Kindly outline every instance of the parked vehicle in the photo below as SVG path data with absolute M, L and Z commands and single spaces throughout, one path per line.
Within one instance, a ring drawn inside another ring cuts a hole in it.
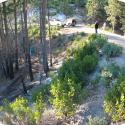
M 77 22 L 76 19 L 67 19 L 62 25 L 62 27 L 69 26 L 67 27 L 74 26 L 72 27 L 76 26 Z

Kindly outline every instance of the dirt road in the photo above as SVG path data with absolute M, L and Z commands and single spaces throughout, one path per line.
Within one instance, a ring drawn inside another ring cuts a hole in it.
M 76 27 L 65 28 L 60 31 L 61 34 L 69 35 L 75 33 L 80 32 L 84 32 L 90 34 L 95 33 L 95 29 L 94 28 L 90 28 L 83 24 L 79 24 L 81 25 L 77 25 Z M 110 32 L 104 31 L 99 29 L 98 32 L 99 34 L 103 34 L 106 35 L 110 43 L 111 42 L 112 42 L 120 45 L 125 48 L 125 36 L 118 35 Z

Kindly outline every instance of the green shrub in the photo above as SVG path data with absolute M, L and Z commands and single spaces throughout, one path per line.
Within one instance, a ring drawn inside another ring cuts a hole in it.
M 73 50 L 69 51 L 69 56 L 72 56 L 72 58 L 69 57 L 63 64 L 61 68 L 59 70 L 57 78 L 52 82 L 50 91 L 51 95 L 51 97 L 50 101 L 58 117 L 59 116 L 64 116 L 62 115 L 69 116 L 73 114 L 74 114 L 75 109 L 75 105 L 79 103 L 81 100 L 81 99 L 85 94 L 83 90 L 83 88 L 87 82 L 88 78 L 88 74 L 92 72 L 96 67 L 98 62 L 97 54 L 97 50 L 95 45 L 91 42 L 86 42 L 86 43 L 81 40 L 77 40 L 79 41 L 75 41 L 72 45 L 72 49 Z
M 107 42 L 107 38 L 105 36 L 101 35 L 94 34 L 92 35 L 87 39 L 92 42 L 93 42 L 93 43 L 96 47 L 97 49 L 101 49 Z
M 110 77 L 114 79 L 119 77 L 121 74 L 121 70 L 122 72 L 123 67 L 121 68 L 115 63 L 114 62 L 107 65 L 107 66 L 102 69 L 102 76 L 106 77 Z M 109 76 L 109 74 L 110 74 L 110 75 Z
M 76 40 L 75 39 L 75 34 L 74 34 L 70 36 L 69 35 L 69 40 L 72 41 Z
M 119 77 L 119 76 L 124 75 L 125 71 L 124 73 L 125 69 L 124 71 L 125 68 L 123 67 L 119 67 L 116 63 L 113 63 L 109 64 L 102 69 L 101 74 L 101 80 L 103 80 L 103 84 L 104 82 L 106 86 L 109 86 L 111 82 Z
M 123 51 L 123 48 L 115 44 L 111 43 L 107 43 L 103 48 L 103 52 L 108 58 L 111 57 L 116 57 L 121 55 Z
M 83 72 L 81 66 L 82 66 L 82 62 L 79 60 L 69 59 L 65 61 L 59 71 L 59 77 L 62 81 L 65 77 L 67 77 L 71 79 L 77 84 L 82 84 L 80 83 L 84 84 L 83 81 L 84 81 L 83 78 L 84 73 Z
M 86 34 L 87 33 L 83 32 L 78 33 L 82 36 L 86 36 Z
M 97 62 L 97 57 L 94 55 L 88 55 L 84 57 L 83 60 L 79 59 L 80 58 L 74 59 L 69 59 L 63 63 L 63 64 L 59 71 L 59 78 L 63 80 L 66 76 L 67 77 L 71 79 L 77 84 L 81 84 L 82 86 L 83 87 L 86 83 L 88 81 L 87 78 L 88 80 L 88 75 L 86 74 L 90 73 L 96 68 L 97 64 L 98 60 Z
M 93 34 L 89 36 L 88 39 L 89 41 L 93 41 L 98 38 L 99 35 L 95 34 Z
M 74 114 L 75 110 L 75 104 L 80 101 L 81 97 L 82 99 L 82 95 L 81 86 L 79 84 L 73 83 L 75 82 L 68 78 L 65 78 L 63 81 L 59 79 L 56 79 L 52 82 L 51 87 L 51 91 L 50 89 L 51 95 L 51 97 L 50 101 L 54 108 L 55 112 L 57 116 L 70 116 Z
M 100 81 L 100 77 L 101 79 L 100 75 L 97 75 L 95 79 L 93 80 L 91 80 L 91 84 L 95 87 Z
M 55 39 L 59 37 L 55 34 L 53 34 L 52 37 L 52 39 Z
M 52 79 L 56 77 L 57 76 L 57 72 L 53 71 L 49 71 L 48 73 L 48 77 L 52 78 Z
M 35 39 L 38 38 L 39 38 L 40 33 L 38 25 L 31 25 L 33 26 L 29 26 L 28 29 L 29 38 L 31 39 L 32 37 L 33 35 Z M 51 32 L 52 38 L 57 38 L 58 34 L 58 32 L 60 29 L 60 27 L 58 26 L 51 26 Z M 46 26 L 46 36 L 49 37 L 49 28 L 50 27 Z
M 105 117 L 104 118 L 100 117 L 93 117 L 95 118 L 90 117 L 89 116 L 88 121 L 85 125 L 108 125 L 108 123 Z
M 26 99 L 22 97 L 18 97 L 14 102 L 10 103 L 6 100 L 4 102 L 4 106 L 0 108 L 1 112 L 3 112 L 4 117 L 2 118 L 4 118 L 3 121 L 7 119 L 7 118 L 10 119 L 11 122 L 16 122 L 15 125 L 21 124 L 30 125 L 37 125 L 40 121 L 43 111 L 44 108 L 42 107 L 44 107 L 42 101 L 39 99 L 31 105 L 29 101 Z
M 98 61 L 97 62 L 97 57 L 94 55 L 86 55 L 83 59 L 82 64 L 82 68 L 84 72 L 90 73 L 96 68 Z
M 111 117 L 113 121 L 124 121 L 125 119 L 125 77 L 120 77 L 117 82 L 112 88 L 112 89 L 108 91 L 105 97 L 104 102 L 104 109 L 107 114 Z
M 76 39 L 78 40 L 74 40 L 70 48 L 68 48 L 68 54 L 69 56 L 73 56 L 78 57 L 82 59 L 85 55 L 91 55 L 95 53 L 97 54 L 98 51 L 97 50 L 96 45 L 92 42 L 94 41 L 87 40 L 89 41 L 86 41 L 82 39 Z
M 76 58 L 80 58 L 78 59 L 83 60 L 83 58 L 87 55 L 93 55 L 93 54 L 97 55 L 97 53 L 96 46 L 92 43 L 85 43 L 83 47 L 78 49 L 75 51 L 74 50 L 73 57 Z
M 111 71 L 106 68 L 104 68 L 101 72 L 101 79 L 104 84 L 108 87 L 109 87 L 112 80 L 112 75 Z
M 51 33 L 52 39 L 54 39 L 58 37 L 58 32 L 60 29 L 60 27 L 58 26 L 52 26 L 50 27 Z M 47 25 L 46 28 L 46 36 L 49 37 L 49 27 Z
M 64 36 L 60 34 L 61 35 L 58 35 L 57 39 L 58 43 L 61 43 L 59 44 L 64 43 Z
M 76 40 L 74 41 L 73 42 L 69 48 L 67 50 L 67 54 L 68 56 L 72 56 L 79 51 L 81 51 L 84 45 L 85 45 L 85 41 L 81 40 L 77 41 Z
M 118 76 L 125 76 L 125 66 L 123 68 L 122 66 L 119 74 L 121 74 Z
M 41 99 L 44 101 L 42 102 L 47 102 L 49 98 L 50 92 L 50 85 L 48 84 L 44 85 L 42 85 L 37 88 L 36 89 L 32 91 L 32 98 L 31 99 L 33 102 L 37 100 L 37 99 Z
M 108 65 L 107 68 L 112 74 L 112 77 L 115 78 L 116 78 L 121 75 L 122 68 L 120 68 L 116 63 L 112 63 Z

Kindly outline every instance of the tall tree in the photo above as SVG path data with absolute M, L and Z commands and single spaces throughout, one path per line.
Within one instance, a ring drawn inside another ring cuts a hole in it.
M 122 25 L 122 29 L 124 33 L 125 36 L 125 3 L 122 2 L 120 3 L 121 7 L 121 20 L 120 18 Z
M 27 15 L 28 1 L 26 0 L 22 1 L 24 2 L 23 5 L 24 21 L 24 30 L 25 34 L 23 35 L 25 35 L 24 40 L 25 38 L 25 50 L 26 60 L 28 61 L 28 65 L 29 71 L 30 80 L 33 81 L 34 77 L 33 79 L 32 65 L 31 62 L 30 49 L 30 42 L 28 38 L 28 34 L 27 23 Z
M 46 26 L 45 28 L 46 22 L 46 16 L 47 4 L 47 0 L 40 0 L 40 9 L 39 7 L 40 11 L 40 35 L 41 43 L 42 51 L 43 65 L 44 71 L 47 77 L 48 70 L 49 72 L 48 61 L 47 52 L 46 37 Z
M 106 13 L 104 8 L 106 4 L 106 1 L 108 0 L 88 0 L 86 5 L 87 15 L 89 19 L 93 22 L 95 22 L 95 20 L 97 20 L 104 21 L 106 18 Z
M 111 22 L 113 31 L 114 33 L 116 22 L 117 17 L 120 17 L 121 13 L 121 6 L 119 1 L 117 0 L 108 0 L 108 6 L 105 7 L 106 13 L 107 11 L 108 19 L 110 22 Z
M 15 68 L 18 72 L 19 67 L 18 62 L 18 40 L 17 27 L 17 9 L 16 0 L 13 0 L 14 8 L 14 12 L 15 26 Z
M 6 68 L 7 74 L 11 80 L 12 79 L 14 78 L 13 62 L 13 52 L 10 50 L 12 50 L 12 46 L 9 40 L 10 39 L 9 35 L 9 31 L 7 19 L 7 9 L 6 2 L 3 2 L 3 15 L 4 19 L 3 17 L 4 22 L 5 34 L 5 40 L 6 44 L 5 49 L 6 53 L 5 51 L 5 56 Z
M 48 14 L 48 24 L 49 38 L 49 58 L 50 66 L 54 65 L 53 64 L 52 61 L 52 54 L 51 41 L 51 31 L 50 18 L 49 6 L 49 2 L 47 0 L 47 4 Z

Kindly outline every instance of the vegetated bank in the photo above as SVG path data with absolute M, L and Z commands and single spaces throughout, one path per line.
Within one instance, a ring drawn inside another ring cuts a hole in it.
M 75 110 L 80 103 L 83 102 L 84 98 L 85 97 L 87 93 L 85 90 L 85 86 L 88 85 L 89 81 L 89 76 L 96 68 L 98 64 L 99 59 L 102 54 L 106 55 L 107 59 L 113 56 L 113 57 L 121 54 L 122 53 L 122 49 L 118 46 L 113 44 L 111 44 L 111 48 L 114 48 L 107 51 L 109 52 L 105 51 L 109 45 L 105 36 L 93 34 L 86 41 L 81 39 L 82 34 L 78 36 L 80 37 L 75 38 L 71 37 L 72 45 L 70 46 L 72 47 L 67 49 L 67 57 L 62 66 L 58 71 L 58 75 L 53 77 L 51 84 L 42 86 L 37 89 L 33 91 L 31 99 L 29 99 L 22 97 L 17 98 L 14 102 L 10 103 L 6 101 L 4 101 L 4 106 L 0 108 L 2 109 L 0 110 L 4 112 L 3 119 L 5 122 L 9 121 L 9 123 L 21 124 L 36 125 L 40 124 L 43 111 L 44 111 L 45 107 L 51 106 L 54 110 L 55 113 L 58 118 L 66 118 L 70 117 L 75 114 Z M 106 81 L 110 80 L 106 77 L 108 80 Z M 46 102 L 46 106 L 45 105 Z

